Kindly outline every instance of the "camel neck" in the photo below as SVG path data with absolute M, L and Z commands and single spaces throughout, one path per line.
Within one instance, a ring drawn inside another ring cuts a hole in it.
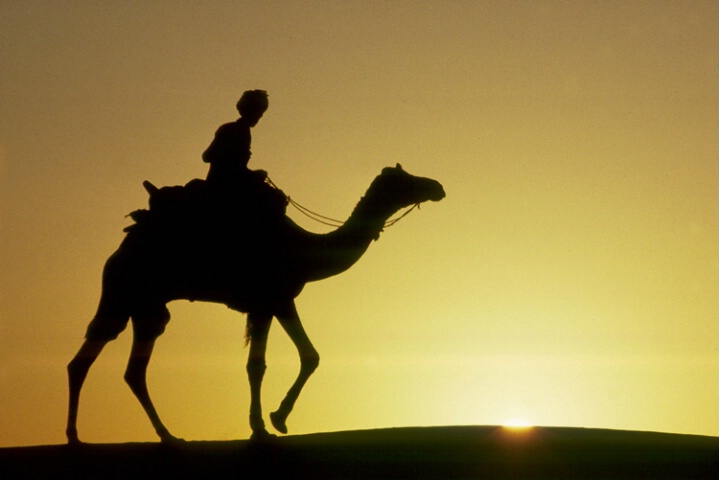
M 360 199 L 352 213 L 343 226 L 338 229 L 339 232 L 344 229 L 352 235 L 369 241 L 378 239 L 379 235 L 382 231 L 386 222 L 397 209 L 393 209 L 376 201 L 371 196 L 367 195 Z
M 342 273 L 348 269 L 361 258 L 373 240 L 378 239 L 386 221 L 395 211 L 381 204 L 368 195 L 361 199 L 346 222 L 335 231 L 320 236 L 320 241 L 317 245 L 318 249 L 312 254 L 308 270 L 311 271 L 309 281 L 321 280 Z

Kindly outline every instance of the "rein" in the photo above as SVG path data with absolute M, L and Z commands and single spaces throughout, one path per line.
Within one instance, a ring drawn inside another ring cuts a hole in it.
M 286 196 L 288 203 L 297 209 L 301 213 L 314 221 L 327 226 L 336 227 L 341 227 L 346 222 L 344 221 L 325 216 L 311 210 L 292 199 L 290 196 Z M 398 217 L 388 220 L 384 223 L 383 228 L 391 227 L 401 220 L 416 208 L 420 208 L 420 203 L 416 203 Z M 273 188 L 281 192 L 283 191 L 268 177 L 266 177 L 266 182 Z

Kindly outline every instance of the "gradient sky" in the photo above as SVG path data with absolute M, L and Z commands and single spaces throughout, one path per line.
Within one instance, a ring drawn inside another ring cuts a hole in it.
M 4 0 L 0 2 L 0 446 L 64 443 L 67 362 L 74 356 L 98 302 L 103 263 L 121 242 L 128 212 L 146 206 L 145 178 L 159 185 L 181 184 L 207 173 L 200 156 L 220 124 L 237 118 L 234 105 L 243 90 L 260 87 L 270 93 L 270 109 L 254 131 L 251 167 L 264 169 L 292 198 L 331 217 L 346 217 L 381 168 L 401 162 L 408 172 L 441 180 L 449 196 L 440 203 L 427 205 L 385 232 L 356 266 L 341 276 L 308 286 L 296 303 L 306 328 L 323 359 L 287 422 L 291 433 L 417 425 L 498 424 L 517 417 L 537 425 L 593 427 L 718 435 L 717 208 L 718 7 L 715 1 L 378 1 L 294 2 L 182 1 L 65 2 Z M 244 317 L 220 305 L 174 302 L 168 332 L 159 339 L 149 371 L 149 387 L 162 418 L 173 433 L 192 440 L 247 438 L 249 398 L 243 342 Z M 88 376 L 80 407 L 80 436 L 90 442 L 149 441 L 157 437 L 122 378 L 132 336 L 128 331 L 105 349 Z M 276 324 L 271 332 L 264 395 L 265 412 L 275 409 L 298 370 L 296 351 Z M 290 210 L 290 215 L 309 230 L 327 231 Z

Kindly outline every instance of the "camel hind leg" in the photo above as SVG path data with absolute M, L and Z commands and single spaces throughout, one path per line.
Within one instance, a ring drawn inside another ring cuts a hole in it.
M 77 428 L 77 422 L 80 393 L 89 370 L 107 343 L 115 339 L 125 329 L 130 317 L 126 314 L 105 296 L 102 296 L 96 315 L 87 328 L 84 342 L 74 357 L 67 366 L 69 389 L 69 401 L 66 434 L 69 444 L 79 443 Z
M 260 441 L 273 437 L 266 430 L 262 414 L 261 397 L 261 391 L 263 379 L 266 369 L 266 351 L 268 335 L 271 322 L 272 316 L 267 314 L 261 314 L 253 312 L 249 314 L 248 321 L 250 344 L 250 349 L 246 369 L 250 386 L 251 397 L 250 412 L 250 425 L 252 432 L 251 439 Z
M 152 401 L 149 395 L 146 380 L 146 373 L 149 362 L 154 346 L 155 340 L 142 340 L 135 337 L 133 341 L 133 345 L 124 378 L 131 390 L 139 401 L 150 420 L 157 434 L 160 438 L 162 442 L 172 442 L 180 440 L 171 434 L 161 421 Z
M 85 341 L 75 356 L 67 366 L 69 386 L 69 402 L 66 432 L 68 443 L 73 444 L 80 443 L 77 430 L 77 421 L 80 392 L 89 370 L 92 365 L 108 342 L 107 340 L 85 340 Z
M 175 442 L 181 440 L 171 434 L 162 422 L 150 397 L 147 386 L 146 377 L 147 370 L 157 337 L 163 333 L 170 316 L 166 308 L 162 306 L 159 310 L 154 310 L 149 314 L 133 316 L 133 343 L 124 379 L 142 406 L 162 442 Z

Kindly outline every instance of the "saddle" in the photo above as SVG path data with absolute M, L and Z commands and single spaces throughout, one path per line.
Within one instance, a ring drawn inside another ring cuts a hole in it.
M 285 216 L 288 199 L 283 192 L 258 177 L 252 177 L 235 188 L 219 187 L 200 179 L 194 179 L 184 185 L 157 187 L 148 180 L 143 181 L 143 186 L 149 195 L 149 208 L 136 210 L 128 214 L 135 223 L 125 228 L 124 232 L 133 232 L 139 227 L 182 229 L 196 228 L 215 230 L 240 224 L 244 227 L 256 227 L 263 223 L 275 221 Z

